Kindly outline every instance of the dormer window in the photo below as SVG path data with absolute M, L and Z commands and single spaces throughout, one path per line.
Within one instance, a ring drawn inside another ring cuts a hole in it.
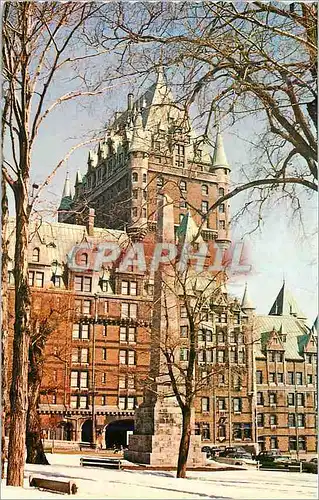
M 32 254 L 32 262 L 39 262 L 40 252 L 39 248 L 34 248 Z
M 80 257 L 79 262 L 80 266 L 87 266 L 88 264 L 88 254 L 86 253 L 82 253 Z

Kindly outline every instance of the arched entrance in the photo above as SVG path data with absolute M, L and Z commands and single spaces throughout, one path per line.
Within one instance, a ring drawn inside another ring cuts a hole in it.
M 117 447 L 124 446 L 122 447 L 127 447 L 128 439 L 128 431 L 134 431 L 134 419 L 129 419 L 127 420 L 119 420 L 111 422 L 106 428 L 105 433 L 105 438 L 106 448 L 111 448 L 115 445 Z
M 92 427 L 92 420 L 87 420 L 83 423 L 81 431 L 81 441 L 91 443 L 92 441 L 93 432 Z

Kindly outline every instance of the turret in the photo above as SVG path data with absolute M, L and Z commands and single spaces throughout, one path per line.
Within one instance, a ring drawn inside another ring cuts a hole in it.
M 132 194 L 131 203 L 131 208 L 128 227 L 127 230 L 132 236 L 136 235 L 138 237 L 144 234 L 147 230 L 147 223 L 148 219 L 147 208 L 147 190 L 148 158 L 148 145 L 146 139 L 146 134 L 143 125 L 142 113 L 138 111 L 135 117 L 132 138 L 130 142 L 128 151 L 129 155 L 129 164 L 131 171 L 131 190 Z
M 211 166 L 209 171 L 215 174 L 218 182 L 217 191 L 217 200 L 228 193 L 230 168 L 226 156 L 222 136 L 219 125 L 218 124 L 214 153 Z M 217 242 L 222 243 L 226 249 L 230 244 L 229 228 L 228 227 L 230 215 L 229 214 L 229 205 L 228 201 L 223 201 L 217 208 L 217 223 L 218 235 Z

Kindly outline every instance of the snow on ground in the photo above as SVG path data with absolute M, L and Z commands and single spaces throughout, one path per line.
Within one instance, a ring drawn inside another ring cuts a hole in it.
M 25 472 L 25 488 L 8 487 L 2 484 L 1 499 L 34 499 L 66 498 L 65 495 L 44 492 L 28 486 L 28 479 L 30 474 L 51 478 L 74 481 L 78 487 L 78 493 L 69 498 L 82 499 L 90 498 L 133 499 L 203 499 L 207 498 L 224 500 L 239 499 L 304 499 L 309 500 L 317 498 L 317 476 L 313 474 L 304 474 L 283 472 L 248 470 L 201 472 L 188 472 L 188 479 L 176 479 L 173 472 L 139 471 L 135 470 L 123 471 L 80 467 L 80 455 L 48 455 L 51 466 L 26 465 Z

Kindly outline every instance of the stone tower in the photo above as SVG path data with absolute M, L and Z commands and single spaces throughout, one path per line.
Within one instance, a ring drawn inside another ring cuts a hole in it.
M 154 306 L 153 312 L 150 372 L 151 385 L 145 391 L 143 402 L 136 410 L 134 434 L 130 436 L 129 447 L 124 456 L 129 461 L 157 466 L 177 466 L 178 455 L 182 429 L 182 412 L 173 393 L 167 369 L 167 363 L 163 353 L 164 346 L 169 342 L 172 346 L 179 338 L 179 314 L 178 297 L 173 291 L 175 276 L 174 267 L 169 263 L 165 265 L 160 263 L 155 273 Z M 174 243 L 173 204 L 171 199 L 164 195 L 159 207 L 157 235 L 157 243 Z M 192 413 L 192 434 L 188 459 L 188 466 L 202 466 L 205 462 L 205 458 L 201 451 L 201 442 L 200 437 L 194 435 L 195 421 L 195 414 Z

